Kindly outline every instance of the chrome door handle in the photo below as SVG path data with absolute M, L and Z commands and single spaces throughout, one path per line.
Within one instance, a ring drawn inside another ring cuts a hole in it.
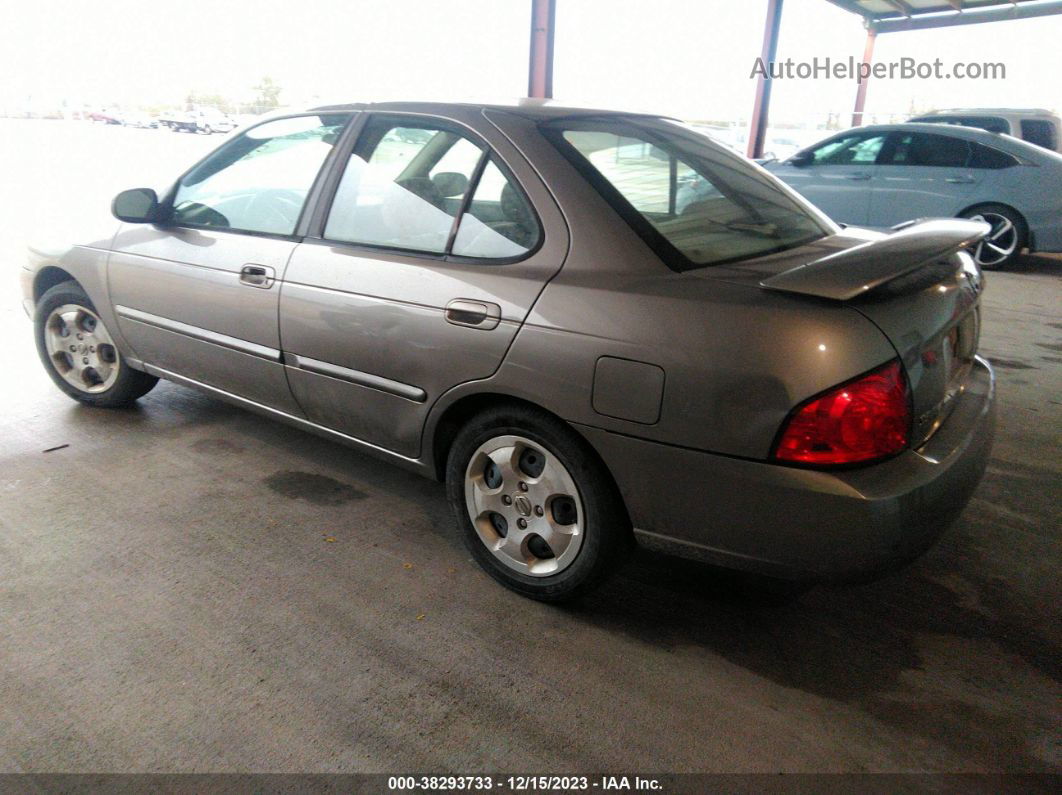
M 241 268 L 239 279 L 242 284 L 262 289 L 267 289 L 271 288 L 275 280 L 275 271 L 271 267 L 252 264 L 247 264 Z
M 864 173 L 853 173 L 849 174 L 845 174 L 845 178 L 851 180 L 867 180 L 871 179 L 870 174 Z
M 444 312 L 446 321 L 452 324 L 485 330 L 489 330 L 498 326 L 500 321 L 501 309 L 499 305 L 493 303 L 463 299 L 455 299 L 448 303 Z
M 975 181 L 974 178 L 967 176 L 961 176 L 957 177 L 948 177 L 944 180 L 948 183 L 957 184 L 971 184 Z

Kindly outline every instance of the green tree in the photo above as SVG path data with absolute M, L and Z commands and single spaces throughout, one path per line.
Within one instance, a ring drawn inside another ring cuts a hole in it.
M 265 109 L 270 109 L 280 107 L 279 96 L 281 92 L 281 87 L 274 82 L 271 77 L 265 76 L 261 81 L 254 89 L 257 93 L 256 104 Z

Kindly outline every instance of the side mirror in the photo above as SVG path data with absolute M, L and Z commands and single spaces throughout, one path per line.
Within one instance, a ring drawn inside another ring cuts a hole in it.
M 796 153 L 788 160 L 788 164 L 797 167 L 803 167 L 811 164 L 814 159 L 813 153 L 805 150 Z
M 149 188 L 137 188 L 123 191 L 116 196 L 112 202 L 112 214 L 121 221 L 132 223 L 152 223 L 159 220 L 160 214 L 159 202 L 156 192 Z

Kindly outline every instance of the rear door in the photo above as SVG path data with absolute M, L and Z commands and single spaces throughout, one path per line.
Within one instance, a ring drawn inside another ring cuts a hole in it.
M 296 245 L 296 231 L 306 198 L 350 114 L 303 115 L 270 121 L 250 128 L 220 148 L 186 174 L 173 190 L 171 219 L 160 225 L 125 225 L 117 235 L 108 267 L 109 288 L 122 333 L 140 359 L 154 367 L 233 393 L 267 406 L 298 415 L 281 363 L 278 319 L 279 281 Z
M 852 225 L 866 225 L 868 221 L 872 189 L 878 174 L 877 159 L 886 139 L 886 133 L 872 132 L 850 132 L 835 137 L 810 149 L 810 159 L 805 165 L 797 166 L 788 161 L 770 170 L 799 192 L 836 222 Z
M 447 390 L 463 382 L 489 377 L 497 369 L 523 320 L 546 282 L 562 265 L 569 239 L 561 215 L 532 169 L 500 132 L 477 115 L 465 121 L 424 115 L 368 113 L 353 150 L 334 174 L 333 199 L 316 214 L 314 231 L 294 252 L 281 290 L 280 322 L 287 373 L 294 395 L 310 420 L 409 458 L 419 455 L 421 429 L 431 405 Z
M 965 139 L 944 135 L 905 131 L 891 133 L 879 158 L 879 172 L 872 195 L 868 225 L 874 227 L 890 227 L 909 220 L 932 217 L 953 217 L 969 204 L 967 199 L 976 191 L 984 175 L 983 170 L 975 167 L 971 142 Z

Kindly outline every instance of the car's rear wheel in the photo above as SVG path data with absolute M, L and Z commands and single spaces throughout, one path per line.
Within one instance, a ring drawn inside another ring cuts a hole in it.
M 464 541 L 476 561 L 495 579 L 520 594 L 547 602 L 571 599 L 593 588 L 614 570 L 633 544 L 630 526 L 623 504 L 606 470 L 588 445 L 559 420 L 540 410 L 514 405 L 492 409 L 474 418 L 458 434 L 451 447 L 446 468 L 447 493 Z
M 52 287 L 43 294 L 37 305 L 35 316 L 35 336 L 38 352 L 47 372 L 59 388 L 69 396 L 85 404 L 101 407 L 115 407 L 128 405 L 151 389 L 157 382 L 158 378 L 134 369 L 126 362 L 86 293 L 76 282 L 68 281 Z
M 1015 211 L 1007 206 L 990 204 L 972 208 L 962 214 L 965 218 L 982 221 L 990 225 L 991 230 L 985 238 L 973 247 L 971 253 L 980 267 L 986 270 L 996 270 L 1004 268 L 1019 256 L 1027 241 L 1027 227 L 1023 218 Z

